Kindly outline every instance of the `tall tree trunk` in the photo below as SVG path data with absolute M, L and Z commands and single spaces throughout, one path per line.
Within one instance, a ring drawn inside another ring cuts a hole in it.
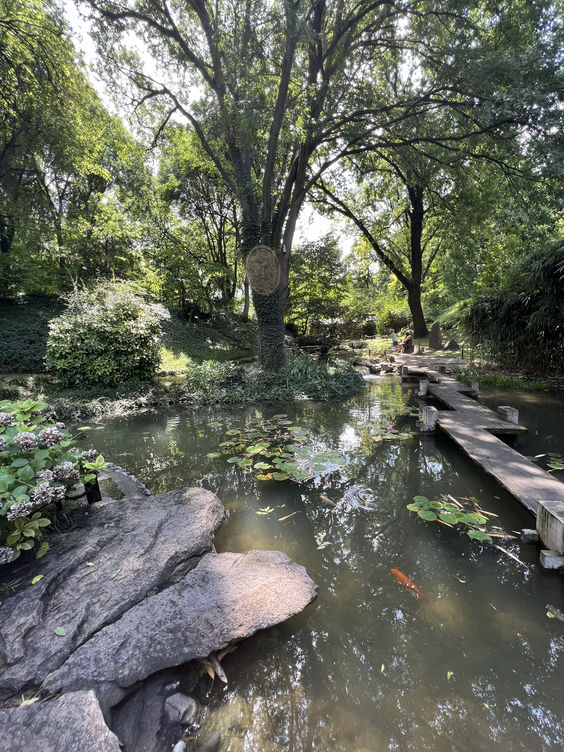
M 427 328 L 421 302 L 421 284 L 412 282 L 408 288 L 408 304 L 412 315 L 415 338 L 425 337 L 428 333 L 428 328 Z
M 422 258 L 423 254 L 422 241 L 424 211 L 423 196 L 423 189 L 419 186 L 408 186 L 408 190 L 411 206 L 409 213 L 410 226 L 411 278 L 407 289 L 408 293 L 408 303 L 412 315 L 414 328 L 414 337 L 418 338 L 427 336 L 428 331 L 421 303 L 422 265 Z
M 242 313 L 242 317 L 243 321 L 247 321 L 248 319 L 250 303 L 250 299 L 249 284 L 247 278 L 245 278 L 244 285 L 244 305 Z

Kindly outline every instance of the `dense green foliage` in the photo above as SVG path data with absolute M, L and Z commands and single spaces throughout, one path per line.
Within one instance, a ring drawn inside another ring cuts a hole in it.
M 504 285 L 497 291 L 478 297 L 462 309 L 460 323 L 471 342 L 480 346 L 483 353 L 490 356 L 503 367 L 540 374 L 561 373 L 564 369 L 564 308 L 562 304 L 564 297 L 564 241 L 559 241 L 522 259 L 515 267 Z
M 32 296 L 25 298 L 7 299 L 0 302 L 0 372 L 17 373 L 42 373 L 45 369 L 45 357 L 48 334 L 48 326 L 50 320 L 61 313 L 64 307 L 57 298 Z
M 69 489 L 79 481 L 88 484 L 95 480 L 97 471 L 104 466 L 103 458 L 96 455 L 95 451 L 82 452 L 75 447 L 71 435 L 62 423 L 55 424 L 43 415 L 48 404 L 31 400 L 23 402 L 0 401 L 0 566 L 19 557 L 21 552 L 33 549 L 40 541 L 43 530 L 49 526 L 68 495 Z M 39 558 L 47 551 L 48 545 L 44 542 L 35 553 Z
M 68 310 L 50 322 L 47 349 L 47 365 L 65 385 L 96 384 L 113 386 L 130 379 L 153 381 L 158 368 L 160 360 L 159 342 L 161 333 L 157 307 L 148 303 L 129 286 L 123 283 L 107 283 L 98 285 L 93 291 L 78 290 L 67 297 Z

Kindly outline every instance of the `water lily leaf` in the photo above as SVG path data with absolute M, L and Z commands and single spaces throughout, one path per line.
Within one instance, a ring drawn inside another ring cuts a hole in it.
M 260 470 L 266 470 L 272 468 L 272 465 L 268 463 L 264 462 L 257 462 L 259 463 L 255 463 L 254 468 Z
M 482 541 L 487 541 L 492 540 L 491 536 L 483 531 L 475 530 L 470 530 L 466 532 L 469 538 Z
M 219 447 L 228 447 L 233 446 L 237 443 L 233 441 L 225 441 L 221 443 L 220 442 Z
M 240 457 L 232 456 L 234 457 L 229 457 L 227 460 L 227 462 L 231 464 L 236 463 L 238 463 L 241 459 Z
M 427 497 L 419 495 L 414 497 L 413 496 L 413 501 L 420 503 L 423 502 L 428 502 L 429 500 Z
M 241 433 L 241 430 L 239 429 L 231 429 L 229 430 L 225 431 L 226 435 L 233 436 L 237 435 Z
M 272 478 L 275 480 L 279 481 L 283 481 L 289 479 L 290 476 L 286 473 L 281 473 L 277 472 L 272 474 Z
M 450 524 L 454 525 L 458 523 L 458 516 L 454 514 L 448 513 L 442 513 L 438 515 L 440 519 L 448 524 Z
M 218 452 L 211 452 L 206 454 L 206 457 L 212 459 L 222 457 L 222 454 Z
M 256 476 L 258 480 L 265 481 L 272 480 L 272 473 L 267 473 L 269 474 L 259 474 Z
M 433 512 L 429 510 L 422 510 L 418 511 L 418 516 L 424 520 L 427 521 L 434 521 L 437 519 L 437 515 Z

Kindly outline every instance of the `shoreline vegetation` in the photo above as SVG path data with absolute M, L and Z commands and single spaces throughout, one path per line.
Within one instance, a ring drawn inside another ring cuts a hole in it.
M 0 301 L 0 398 L 14 400 L 31 398 L 44 400 L 50 404 L 55 418 L 67 421 L 116 417 L 140 410 L 166 408 L 174 405 L 229 404 L 276 401 L 343 399 L 358 393 L 365 382 L 351 364 L 353 358 L 371 356 L 385 360 L 389 353 L 390 339 L 385 337 L 362 338 L 343 341 L 332 349 L 326 362 L 300 352 L 289 336 L 287 366 L 275 373 L 262 370 L 254 363 L 252 347 L 256 337 L 256 323 L 228 314 L 218 314 L 205 321 L 184 321 L 173 308 L 163 323 L 160 371 L 153 382 L 130 380 L 113 387 L 94 385 L 64 387 L 53 374 L 45 372 L 44 362 L 49 320 L 61 312 L 58 299 L 32 296 L 22 301 Z M 539 391 L 564 388 L 564 380 L 556 378 L 540 378 L 519 374 L 507 374 L 491 364 L 474 361 L 458 367 L 455 374 L 461 379 L 479 379 L 482 384 Z M 430 351 L 426 339 L 415 341 L 438 357 L 444 353 Z M 456 357 L 462 354 L 458 351 L 443 354 Z

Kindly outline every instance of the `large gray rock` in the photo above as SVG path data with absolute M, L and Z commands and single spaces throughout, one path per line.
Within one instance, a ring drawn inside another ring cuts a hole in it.
M 435 350 L 441 350 L 443 345 L 442 340 L 440 322 L 434 322 L 430 329 L 428 341 L 429 348 Z
M 0 749 L 4 752 L 30 752 L 35 749 L 45 752 L 121 752 L 117 737 L 106 727 L 97 699 L 92 691 L 65 694 L 56 700 L 19 707 L 0 708 Z
M 192 488 L 152 497 L 102 503 L 90 506 L 87 511 L 76 515 L 76 529 L 50 538 L 51 550 L 45 558 L 38 560 L 25 589 L 21 589 L 0 604 L 0 699 L 10 697 L 29 687 L 38 687 L 47 675 L 65 663 L 74 652 L 86 644 L 107 625 L 112 624 L 147 597 L 181 578 L 198 563 L 201 557 L 212 549 L 214 536 L 224 517 L 223 505 L 215 495 L 203 489 Z M 32 576 L 40 573 L 44 577 L 35 585 L 29 584 Z M 55 630 L 66 633 L 59 637 Z M 86 682 L 80 688 L 90 688 Z
M 253 634 L 258 630 L 273 626 L 302 611 L 317 596 L 317 588 L 303 567 L 294 563 L 282 552 L 252 551 L 245 555 L 230 553 L 206 555 L 183 580 L 128 610 L 118 621 L 104 628 L 79 647 L 47 681 L 46 686 L 50 691 L 72 691 L 84 688 L 94 688 L 104 710 L 116 704 L 133 685 L 165 668 L 180 665 L 198 657 L 204 657 Z

